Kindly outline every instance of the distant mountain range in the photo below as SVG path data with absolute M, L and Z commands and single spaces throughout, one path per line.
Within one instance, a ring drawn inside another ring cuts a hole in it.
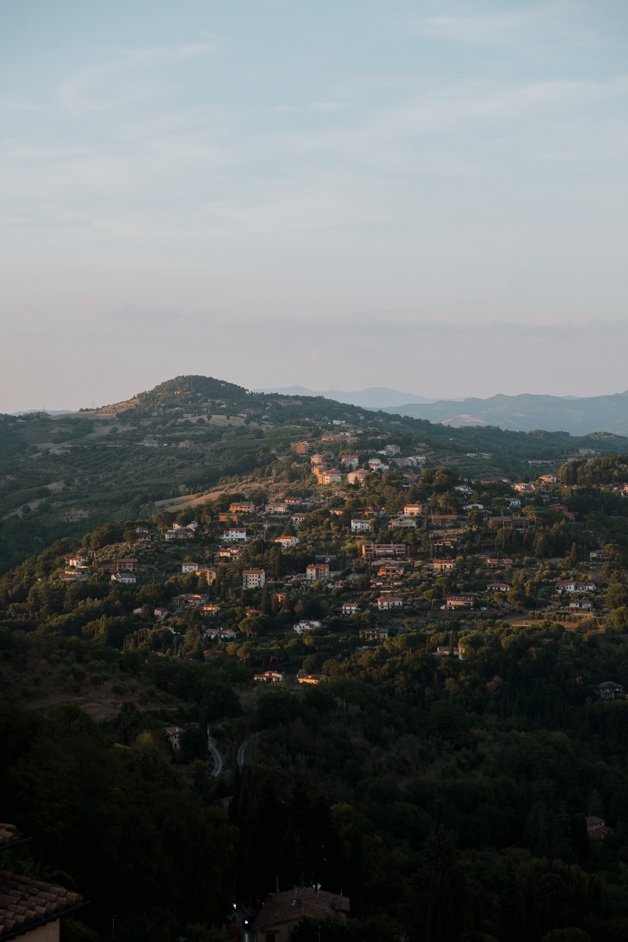
M 15 416 L 42 414 L 50 415 L 52 416 L 69 414 L 72 410 L 67 409 L 57 410 L 52 410 L 43 408 L 39 410 L 35 409 L 21 410 L 16 412 L 8 413 L 9 414 Z M 414 400 L 409 400 L 410 402 Z
M 403 392 L 385 387 L 372 387 L 355 391 L 343 391 L 330 389 L 323 391 L 317 391 L 301 386 L 282 387 L 258 388 L 253 391 L 264 393 L 276 393 L 289 396 L 321 396 L 341 403 L 355 405 L 363 408 L 376 409 L 384 409 L 388 407 L 396 406 L 400 403 L 409 404 L 425 404 L 435 401 L 423 396 Z
M 339 402 L 427 420 L 455 427 L 476 426 L 493 426 L 512 431 L 564 431 L 574 435 L 584 435 L 596 432 L 606 432 L 628 436 L 628 392 L 595 397 L 554 396 L 525 394 L 513 396 L 497 395 L 486 399 L 468 398 L 457 400 L 437 400 L 384 387 L 371 387 L 353 392 L 336 390 L 316 391 L 299 386 L 281 388 L 275 387 L 255 391 L 296 396 L 321 396 Z
M 511 431 L 562 431 L 578 436 L 599 432 L 628 436 L 628 392 L 594 397 L 583 397 L 522 394 L 514 396 L 496 395 L 486 399 L 468 398 L 453 400 L 438 400 L 386 387 L 370 387 L 355 391 L 330 390 L 319 391 L 296 385 L 287 387 L 256 388 L 254 392 L 296 397 L 322 397 L 344 404 L 422 419 L 458 428 L 478 426 L 491 426 Z M 48 415 L 61 416 L 68 410 L 48 410 Z M 27 410 L 13 415 L 28 415 L 38 410 Z M 221 386 L 222 392 L 231 385 L 227 383 Z
M 487 399 L 471 398 L 456 401 L 446 400 L 419 403 L 409 400 L 404 405 L 383 406 L 384 411 L 423 419 L 456 427 L 489 425 L 512 431 L 564 431 L 574 435 L 584 435 L 596 432 L 606 432 L 622 435 L 628 434 L 628 391 L 604 396 L 576 398 L 526 394 L 514 396 L 497 395 Z

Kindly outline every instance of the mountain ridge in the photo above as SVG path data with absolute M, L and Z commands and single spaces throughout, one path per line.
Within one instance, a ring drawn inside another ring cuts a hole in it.
M 396 406 L 403 396 L 403 403 L 432 403 L 434 399 L 416 394 L 403 392 L 387 387 L 374 386 L 352 391 L 330 389 L 322 391 L 313 390 L 303 386 L 296 385 L 283 387 L 254 388 L 253 392 L 268 394 L 276 394 L 292 396 L 322 397 L 346 404 L 359 406 L 365 408 L 380 409 L 386 406 Z
M 391 407 L 384 407 L 383 411 L 422 419 L 455 427 L 474 425 L 490 425 L 512 431 L 563 431 L 573 435 L 585 435 L 603 431 L 621 435 L 628 434 L 628 391 L 595 397 L 569 398 L 538 394 L 522 394 L 514 396 L 500 394 L 484 399 L 473 397 L 457 400 L 441 400 L 423 404 L 409 402 Z
M 351 391 L 330 389 L 319 391 L 298 385 L 282 387 L 248 388 L 209 377 L 184 375 L 159 383 L 153 388 L 124 400 L 114 401 L 96 408 L 82 408 L 78 410 L 26 410 L 10 413 L 15 416 L 43 413 L 53 416 L 76 414 L 116 414 L 137 408 L 150 409 L 158 399 L 161 408 L 167 402 L 169 406 L 176 407 L 176 398 L 190 394 L 197 400 L 226 398 L 233 403 L 243 403 L 252 395 L 323 399 L 344 405 L 422 419 L 456 428 L 490 426 L 509 431 L 564 431 L 573 435 L 585 435 L 601 431 L 628 436 L 628 391 L 597 396 L 558 396 L 550 394 L 526 393 L 512 395 L 500 393 L 487 397 L 435 398 L 404 392 L 385 386 L 373 386 Z
M 559 396 L 548 394 L 527 393 L 512 395 L 498 393 L 486 398 L 472 397 L 449 399 L 436 399 L 414 394 L 401 393 L 389 387 L 368 387 L 354 391 L 327 390 L 317 391 L 301 386 L 289 386 L 253 390 L 266 394 L 321 397 L 342 403 L 430 421 L 455 427 L 492 426 L 511 431 L 563 431 L 573 435 L 585 435 L 601 431 L 622 435 L 628 435 L 628 391 L 597 396 Z

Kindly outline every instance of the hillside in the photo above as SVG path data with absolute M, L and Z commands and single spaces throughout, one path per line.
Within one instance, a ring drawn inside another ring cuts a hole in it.
M 39 412 L 20 416 L 0 416 L 0 572 L 61 537 L 74 536 L 113 519 L 152 515 L 158 502 L 208 492 L 224 477 L 247 476 L 254 483 L 278 454 L 288 454 L 291 444 L 302 439 L 316 441 L 333 432 L 346 431 L 349 441 L 369 442 L 374 454 L 382 436 L 392 436 L 403 456 L 420 455 L 427 467 L 447 463 L 464 473 L 497 476 L 525 474 L 528 461 L 556 462 L 585 448 L 602 454 L 625 450 L 628 441 L 612 436 L 573 438 L 563 433 L 513 433 L 491 428 L 450 429 L 427 421 L 390 415 L 319 397 L 253 393 L 242 387 L 210 377 L 180 376 L 122 402 L 53 417 Z
M 628 455 L 578 458 L 511 484 L 413 463 L 391 436 L 351 441 L 335 428 L 273 457 L 250 491 L 239 478 L 199 506 L 106 524 L 31 558 L 0 579 L 0 723 L 4 764 L 0 793 L 4 817 L 34 837 L 21 862 L 30 871 L 74 886 L 92 902 L 67 929 L 68 942 L 109 942 L 113 920 L 120 942 L 144 938 L 211 942 L 253 918 L 267 892 L 317 884 L 351 899 L 348 923 L 302 922 L 293 935 L 298 942 L 397 942 L 401 936 L 423 942 L 559 942 L 622 942 L 628 923 L 624 870 L 628 839 L 626 699 L 628 684 L 628 497 Z M 361 476 L 352 482 L 333 472 L 344 460 Z

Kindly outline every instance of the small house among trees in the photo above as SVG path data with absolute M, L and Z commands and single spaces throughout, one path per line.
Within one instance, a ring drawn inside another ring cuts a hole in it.
M 623 699 L 624 697 L 624 687 L 616 682 L 610 681 L 604 681 L 596 686 L 596 694 L 602 699 L 606 700 Z
M 294 889 L 269 895 L 254 920 L 253 927 L 259 942 L 287 942 L 294 927 L 305 918 L 345 921 L 350 912 L 350 901 L 347 897 L 311 887 L 295 887 Z

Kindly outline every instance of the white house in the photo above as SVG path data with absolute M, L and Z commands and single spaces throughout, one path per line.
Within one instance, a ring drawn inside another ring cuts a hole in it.
M 475 596 L 471 595 L 459 595 L 455 596 L 447 596 L 444 604 L 441 609 L 450 611 L 453 610 L 472 610 L 475 606 Z
M 218 557 L 227 559 L 232 560 L 237 559 L 241 551 L 241 547 L 235 546 L 224 546 L 218 550 Z
M 342 615 L 350 615 L 359 612 L 359 604 L 356 602 L 344 602 L 342 605 Z
M 185 541 L 193 538 L 193 531 L 176 525 L 165 531 L 164 538 L 167 542 L 178 541 Z
M 185 562 L 181 564 L 181 570 L 182 574 L 186 574 L 198 572 L 200 567 L 200 564 L 196 562 Z
M 322 623 L 316 620 L 302 620 L 294 625 L 293 629 L 297 634 L 301 635 L 307 631 L 315 630 L 321 627 Z
M 591 592 L 595 592 L 597 587 L 595 583 L 590 581 L 584 581 L 569 580 L 556 583 L 556 592 L 561 595 L 564 594 L 578 594 Z
M 289 507 L 285 502 L 281 501 L 275 501 L 267 504 L 266 507 L 266 512 L 270 514 L 287 514 L 289 511 Z
M 400 597 L 396 596 L 387 596 L 380 596 L 377 600 L 377 608 L 382 611 L 388 611 L 402 608 L 404 603 Z
M 72 568 L 79 569 L 89 567 L 90 561 L 87 557 L 80 555 L 75 555 L 73 556 L 66 557 L 65 561 L 67 566 Z
M 388 527 L 392 529 L 417 529 L 417 519 L 411 516 L 401 515 L 397 515 L 389 520 Z
M 260 673 L 254 674 L 254 682 L 271 683 L 280 683 L 283 681 L 284 677 L 283 673 L 276 671 L 268 670 Z
M 247 532 L 246 528 L 230 528 L 225 531 L 222 536 L 221 539 L 226 542 L 245 542 L 247 538 Z
M 137 580 L 135 574 L 127 571 L 119 571 L 121 572 L 116 572 L 111 575 L 111 580 L 120 584 L 129 585 L 136 584 Z
M 353 518 L 350 523 L 351 528 L 351 532 L 355 533 L 366 532 L 370 530 L 371 525 L 371 521 L 366 519 L 360 518 Z
M 263 588 L 266 581 L 265 570 L 261 569 L 244 569 L 242 576 L 242 583 L 243 589 L 250 589 Z

